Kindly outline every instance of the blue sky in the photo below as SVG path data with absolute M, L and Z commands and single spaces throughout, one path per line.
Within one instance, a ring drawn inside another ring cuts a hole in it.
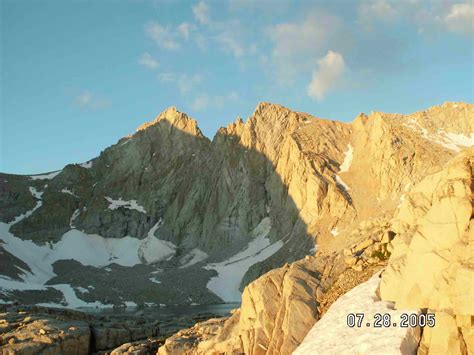
M 197 119 L 203 132 L 211 139 L 219 127 L 227 125 L 238 116 L 246 119 L 260 101 L 269 101 L 325 118 L 350 121 L 360 112 L 382 111 L 408 113 L 448 101 L 473 102 L 474 6 L 470 1 L 373 0 L 355 1 L 254 1 L 246 0 L 212 1 L 135 0 L 123 1 L 0 0 L 1 29 L 0 56 L 0 172 L 28 174 L 57 170 L 67 164 L 86 161 L 168 107 L 173 106 Z

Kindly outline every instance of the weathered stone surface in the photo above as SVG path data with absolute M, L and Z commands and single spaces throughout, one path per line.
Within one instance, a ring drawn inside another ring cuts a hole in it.
M 98 351 L 111 350 L 122 344 L 142 339 L 158 337 L 159 333 L 158 322 L 144 318 L 124 318 L 95 316 L 76 311 L 39 307 L 5 306 L 0 315 L 0 345 L 2 354 L 34 354 L 38 353 L 51 354 L 87 354 Z M 159 347 L 152 341 L 148 346 L 145 341 L 139 348 L 147 349 Z
M 397 308 L 428 308 L 436 314 L 436 326 L 432 328 L 425 328 L 421 348 L 422 353 L 439 353 L 462 354 L 473 348 L 472 337 L 473 324 L 468 321 L 474 316 L 474 247 L 472 211 L 472 193 L 474 165 L 474 149 L 468 149 L 455 158 L 441 171 L 425 178 L 412 190 L 401 206 L 399 213 L 393 222 L 397 235 L 393 241 L 393 250 L 387 270 L 383 275 L 380 292 L 383 299 L 394 301 Z M 463 326 L 458 326 L 457 321 Z
M 40 353 L 49 354 L 74 354 L 81 355 L 89 354 L 90 348 L 90 339 L 91 335 L 88 323 L 81 316 L 71 313 L 60 316 L 48 313 L 46 309 L 44 313 L 43 313 L 16 310 L 0 314 L 0 340 L 1 354 L 36 354 Z

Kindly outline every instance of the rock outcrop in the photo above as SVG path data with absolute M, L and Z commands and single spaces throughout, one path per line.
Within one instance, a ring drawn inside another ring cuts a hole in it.
M 412 307 L 427 309 L 427 313 L 434 313 L 436 318 L 436 327 L 425 329 L 418 354 L 437 353 L 462 354 L 474 352 L 474 328 L 472 322 L 474 315 L 474 240 L 473 224 L 474 149 L 468 149 L 455 158 L 441 171 L 425 178 L 406 196 L 394 221 L 393 228 L 397 235 L 391 243 L 392 255 L 387 269 L 383 275 L 381 286 L 381 295 L 383 299 L 395 302 L 395 306 L 400 309 Z
M 55 354 L 89 354 L 93 352 L 111 350 L 125 343 L 148 338 L 153 338 L 159 335 L 159 328 L 157 320 L 141 319 L 95 316 L 77 311 L 40 307 L 7 306 L 0 314 L 0 354 L 36 354 L 40 353 Z

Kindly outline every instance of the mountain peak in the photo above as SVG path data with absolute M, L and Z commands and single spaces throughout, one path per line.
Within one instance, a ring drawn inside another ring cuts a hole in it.
M 203 136 L 203 135 L 197 124 L 197 121 L 191 118 L 186 114 L 177 110 L 176 106 L 170 106 L 162 112 L 151 121 L 145 123 L 139 126 L 135 131 L 138 132 L 149 128 L 149 127 L 157 125 L 161 122 L 165 121 L 171 126 L 188 133 L 197 136 Z

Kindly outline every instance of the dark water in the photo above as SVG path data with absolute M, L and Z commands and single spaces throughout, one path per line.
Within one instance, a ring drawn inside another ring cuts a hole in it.
M 111 320 L 119 322 L 127 320 L 135 320 L 158 321 L 160 332 L 160 337 L 165 338 L 173 334 L 182 329 L 188 328 L 199 322 L 212 318 L 223 317 L 229 316 L 231 310 L 240 307 L 240 303 L 224 303 L 226 304 L 183 306 L 169 306 L 161 307 L 155 306 L 139 308 L 138 307 L 101 309 L 95 308 L 79 308 L 78 310 L 101 317 L 105 317 Z
M 174 317 L 178 318 L 184 316 L 190 316 L 208 313 L 223 317 L 229 315 L 231 310 L 235 309 L 240 307 L 240 303 L 223 303 L 225 304 L 185 306 L 167 306 L 163 307 L 153 306 L 140 308 L 136 307 L 120 308 L 90 308 L 86 307 L 82 308 L 78 308 L 78 310 L 91 314 L 98 315 L 111 315 L 129 317 L 134 317 L 139 312 L 147 313 L 147 316 L 156 316 L 156 318 L 169 317 Z

